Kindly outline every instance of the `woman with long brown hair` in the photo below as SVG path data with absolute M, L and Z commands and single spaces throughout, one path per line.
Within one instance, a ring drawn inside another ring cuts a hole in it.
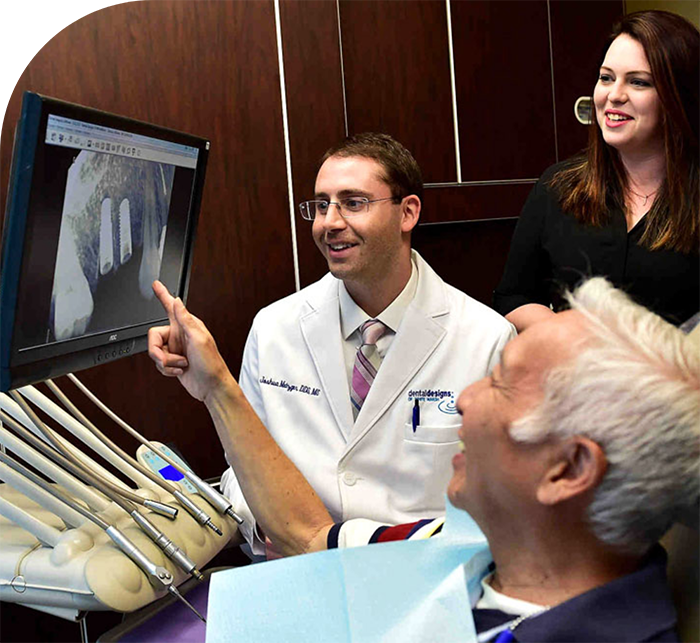
M 700 111 L 698 101 L 700 34 L 697 28 L 678 15 L 663 11 L 645 11 L 629 14 L 614 27 L 600 70 L 594 93 L 595 120 L 590 127 L 588 147 L 583 154 L 547 170 L 529 196 L 516 228 L 504 274 L 494 294 L 494 307 L 520 330 L 562 308 L 561 292 L 587 276 L 603 275 L 638 301 L 677 325 L 700 310 L 700 263 L 698 258 L 700 215 L 698 124 Z

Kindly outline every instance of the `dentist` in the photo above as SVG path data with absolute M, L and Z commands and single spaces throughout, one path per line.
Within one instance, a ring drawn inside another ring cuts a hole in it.
M 246 344 L 239 381 L 241 389 L 274 440 L 307 479 L 336 522 L 360 516 L 393 524 L 442 515 L 451 459 L 458 451 L 456 398 L 463 388 L 487 375 L 515 330 L 502 316 L 445 283 L 411 247 L 411 233 L 420 216 L 423 185 L 420 170 L 414 158 L 403 146 L 385 134 L 368 133 L 350 137 L 324 155 L 317 175 L 313 199 L 300 203 L 301 217 L 312 222 L 312 236 L 328 264 L 329 273 L 319 281 L 261 310 L 256 316 Z M 265 539 L 231 468 L 222 476 L 222 490 L 246 521 L 240 530 L 256 555 L 265 553 Z

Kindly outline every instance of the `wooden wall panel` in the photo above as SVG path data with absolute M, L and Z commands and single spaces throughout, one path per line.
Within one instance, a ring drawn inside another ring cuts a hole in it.
M 554 120 L 550 66 L 547 6 L 546 0 L 473 1 L 451 3 L 460 137 L 462 181 L 534 178 L 555 160 Z
M 299 257 L 300 280 L 303 287 L 320 278 L 327 270 L 327 264 L 311 237 L 311 222 L 302 219 L 297 208 L 299 202 L 313 197 L 318 162 L 327 149 L 339 142 L 346 136 L 337 3 L 326 0 L 283 0 L 280 4 L 280 13 L 287 94 L 290 150 L 293 170 L 292 175 L 295 200 L 296 234 Z
M 456 172 L 445 2 L 426 0 L 399 2 L 388 0 L 342 0 L 340 4 L 341 29 L 349 132 L 378 131 L 389 133 L 411 150 L 422 169 L 424 182 L 447 182 L 456 180 Z
M 428 262 L 445 281 L 485 304 L 490 305 L 493 291 L 500 280 L 514 228 L 517 219 L 426 225 L 420 226 L 414 231 L 413 246 Z
M 556 112 L 559 158 L 563 160 L 577 153 L 586 146 L 588 129 L 575 119 L 573 107 L 578 96 L 591 96 L 597 79 L 599 65 L 602 60 L 602 51 L 613 25 L 624 13 L 623 0 L 603 0 L 592 3 L 587 0 L 552 0 L 550 4 L 552 29 L 553 73 L 557 108 Z
M 429 187 L 425 189 L 422 212 L 420 218 L 421 224 L 475 221 L 517 217 L 533 185 L 532 180 L 524 183 L 477 185 L 459 185 L 433 188 Z
M 208 323 L 234 373 L 238 372 L 243 346 L 253 316 L 260 307 L 294 290 L 273 2 L 172 1 L 127 3 L 103 9 L 75 22 L 50 41 L 30 63 L 15 89 L 3 124 L 0 183 L 3 211 L 5 199 L 14 123 L 18 117 L 22 91 L 26 89 L 209 137 L 212 143 L 193 264 L 189 302 L 190 309 Z M 83 372 L 82 379 L 107 403 L 154 439 L 176 441 L 201 476 L 219 475 L 225 466 L 222 451 L 204 406 L 190 399 L 177 382 L 160 377 L 145 354 Z M 129 439 L 124 445 L 133 452 L 136 445 Z

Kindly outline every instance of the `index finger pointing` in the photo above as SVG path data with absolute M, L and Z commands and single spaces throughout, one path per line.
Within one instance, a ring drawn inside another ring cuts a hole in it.
M 159 280 L 155 280 L 152 285 L 154 293 L 164 308 L 168 315 L 170 327 L 169 337 L 167 341 L 168 345 L 168 350 L 173 353 L 182 353 L 183 347 L 180 335 L 180 327 L 177 321 L 174 311 L 174 304 L 175 300 L 166 287 Z
M 174 299 L 167 289 L 159 280 L 155 280 L 152 285 L 152 288 L 154 293 L 167 313 L 171 324 L 174 320 L 173 309 Z

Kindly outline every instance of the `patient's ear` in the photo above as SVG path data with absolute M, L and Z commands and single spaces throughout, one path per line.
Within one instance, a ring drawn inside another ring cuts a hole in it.
M 552 464 L 546 471 L 538 486 L 537 493 L 537 498 L 540 503 L 547 505 L 552 505 L 584 494 L 598 486 L 607 470 L 607 459 L 601 447 L 594 441 L 581 436 L 575 436 L 560 445 Z

